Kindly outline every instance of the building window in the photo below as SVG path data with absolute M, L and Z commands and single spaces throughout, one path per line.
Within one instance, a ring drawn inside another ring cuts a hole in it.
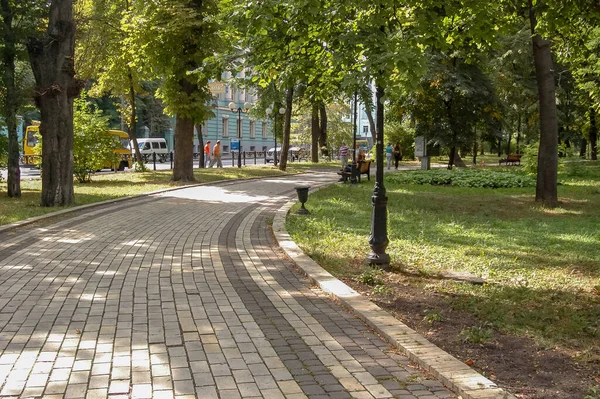
M 268 122 L 264 121 L 262 123 L 262 139 L 267 138 L 267 123 Z
M 267 146 L 262 146 L 262 152 L 266 152 L 267 150 Z
M 228 145 L 224 145 L 223 148 L 223 153 L 228 153 L 229 151 L 229 147 Z
M 255 146 L 250 146 L 250 152 L 252 152 L 256 151 L 256 150 Z
M 242 138 L 243 137 L 242 126 L 242 120 L 238 118 L 236 121 L 236 133 L 238 138 Z
M 369 132 L 369 126 L 365 126 L 367 125 L 363 126 L 363 132 L 364 134 L 368 134 Z
M 250 122 L 250 138 L 255 138 L 255 122 L 256 121 L 252 120 Z
M 222 137 L 226 138 L 229 137 L 228 126 L 228 118 L 224 117 L 222 119 L 222 128 L 223 132 L 222 133 Z

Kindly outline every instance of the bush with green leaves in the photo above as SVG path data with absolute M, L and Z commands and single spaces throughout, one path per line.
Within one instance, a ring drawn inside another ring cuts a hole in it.
M 518 171 L 491 170 L 489 169 L 458 169 L 456 170 L 444 170 L 410 171 L 388 175 L 386 178 L 395 183 L 402 184 L 425 185 L 441 185 L 463 187 L 486 188 L 514 188 L 531 187 L 535 186 L 535 181 L 531 176 Z
M 102 111 L 85 99 L 84 94 L 74 101 L 74 142 L 73 146 L 74 174 L 75 178 L 81 183 L 90 182 L 92 173 L 97 170 L 101 169 L 107 165 L 117 162 L 116 156 L 114 151 L 119 145 L 107 132 L 109 128 L 108 117 L 102 115 Z

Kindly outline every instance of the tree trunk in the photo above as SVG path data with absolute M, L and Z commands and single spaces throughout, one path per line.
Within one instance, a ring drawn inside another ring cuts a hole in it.
M 498 157 L 501 157 L 502 155 L 502 138 L 500 138 L 502 137 L 498 138 Z
M 315 102 L 312 106 L 311 127 L 311 161 L 318 164 L 319 156 L 319 147 L 318 145 L 320 136 L 319 113 L 319 104 Z
M 1 0 L 2 14 L 3 19 L 4 45 L 2 53 L 2 59 L 4 66 L 4 79 L 5 94 L 4 115 L 8 133 L 8 160 L 7 193 L 9 197 L 14 198 L 21 197 L 19 158 L 19 148 L 16 116 L 18 107 L 16 94 L 15 79 L 16 40 L 12 26 L 13 16 L 13 12 L 8 0 Z
M 130 67 L 129 69 L 128 75 L 129 85 L 129 98 L 130 108 L 129 123 L 128 134 L 130 139 L 133 143 L 134 150 L 136 162 L 139 166 L 138 170 L 144 170 L 143 166 L 144 166 L 143 160 L 138 144 L 136 134 L 137 129 L 136 108 L 136 100 L 135 91 L 132 72 Z
M 172 181 L 194 182 L 195 178 L 193 172 L 193 147 L 194 125 L 194 121 L 189 118 L 177 116 L 175 130 L 175 151 Z
M 557 184 L 558 154 L 558 125 L 555 92 L 554 69 L 551 51 L 551 43 L 540 36 L 535 31 L 537 22 L 532 0 L 528 0 L 534 58 L 539 97 L 540 127 L 541 127 L 540 142 L 538 153 L 538 165 L 536 191 L 536 201 L 541 202 L 544 206 L 553 207 L 558 205 Z
M 205 166 L 205 162 L 204 145 L 203 136 L 202 125 L 198 124 L 197 123 L 196 128 L 199 144 L 198 148 L 199 154 L 198 158 L 199 160 L 198 165 L 199 163 L 199 168 L 204 168 Z
M 286 102 L 284 120 L 284 127 L 282 141 L 281 154 L 279 166 L 279 170 L 285 171 L 287 166 L 287 161 L 289 149 L 290 138 L 291 124 L 291 120 L 293 101 L 293 96 L 294 90 L 293 86 L 288 88 L 286 96 Z
M 52 0 L 50 7 L 48 29 L 43 40 L 31 39 L 28 44 L 30 60 L 36 83 L 35 99 L 41 114 L 40 134 L 43 142 L 42 151 L 42 183 L 41 206 L 66 206 L 74 203 L 73 181 L 73 99 L 79 94 L 83 83 L 75 78 L 74 59 L 74 49 L 75 27 L 73 20 L 73 0 Z
M 456 147 L 454 144 L 451 148 L 449 160 L 447 168 L 449 170 L 451 170 L 453 167 L 456 154 Z
M 587 141 L 586 139 L 582 137 L 580 141 L 580 158 L 583 158 L 583 160 L 586 156 L 587 145 Z
M 597 160 L 597 133 L 596 114 L 594 108 L 590 108 L 590 123 L 589 138 L 591 150 L 591 160 Z
M 328 127 L 327 110 L 325 104 L 321 103 L 319 107 L 320 115 L 320 129 L 319 144 L 320 148 L 327 148 L 328 144 L 328 136 L 327 131 Z M 324 155 L 326 154 L 321 154 Z
M 507 156 L 511 154 L 511 147 L 512 135 L 509 131 L 508 136 L 508 138 L 506 148 L 506 152 Z
M 522 122 L 522 118 L 521 114 L 519 114 L 518 119 L 517 131 L 516 144 L 516 153 L 519 154 L 520 154 L 520 147 L 521 131 L 522 125 L 521 127 Z
M 477 140 L 475 140 L 473 144 L 473 157 L 472 161 L 473 165 L 475 165 L 477 164 L 477 160 L 478 144 Z

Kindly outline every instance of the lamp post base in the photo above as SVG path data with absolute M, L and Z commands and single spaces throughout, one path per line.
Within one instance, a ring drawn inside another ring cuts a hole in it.
M 310 214 L 310 211 L 305 208 L 303 203 L 302 206 L 302 207 L 296 211 L 296 214 L 301 215 L 306 215 Z
M 388 199 L 386 195 L 386 190 L 383 184 L 376 183 L 372 199 L 373 208 L 372 219 L 371 235 L 369 238 L 369 242 L 371 249 L 371 253 L 367 258 L 369 264 L 380 266 L 385 269 L 387 269 L 390 263 L 390 257 L 385 251 L 389 243 L 387 235 L 387 203 Z
M 384 252 L 385 253 L 378 254 L 373 252 L 367 256 L 366 260 L 369 265 L 375 265 L 387 270 L 389 268 L 390 262 L 390 256 Z

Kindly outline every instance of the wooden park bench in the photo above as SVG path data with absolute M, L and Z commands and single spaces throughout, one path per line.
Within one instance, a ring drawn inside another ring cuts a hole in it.
M 521 154 L 510 154 L 504 159 L 500 159 L 499 161 L 499 165 L 502 165 L 500 164 L 505 163 L 507 165 L 520 165 Z
M 370 165 L 373 160 L 365 160 L 363 161 L 359 161 L 357 167 L 358 168 L 357 179 L 360 184 L 361 181 L 361 175 L 367 175 L 368 180 L 370 181 Z M 339 171 L 337 174 L 341 176 L 342 181 L 345 183 L 348 179 L 352 177 L 352 172 L 348 171 Z

